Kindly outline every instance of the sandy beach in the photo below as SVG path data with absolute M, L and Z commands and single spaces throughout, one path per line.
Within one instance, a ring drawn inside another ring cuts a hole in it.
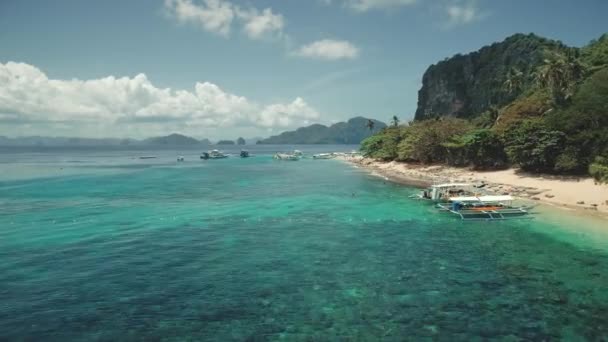
M 373 173 L 399 183 L 422 187 L 441 182 L 463 182 L 476 184 L 485 183 L 488 192 L 496 194 L 509 194 L 517 198 L 531 200 L 564 208 L 572 209 L 608 219 L 608 185 L 598 185 L 592 178 L 526 174 L 516 169 L 511 169 L 496 171 L 477 171 L 440 165 L 424 165 L 395 162 L 383 162 L 361 157 L 346 157 L 342 160 L 365 169 Z

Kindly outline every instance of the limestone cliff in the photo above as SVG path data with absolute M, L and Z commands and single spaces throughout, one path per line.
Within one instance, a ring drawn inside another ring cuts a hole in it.
M 477 51 L 464 55 L 459 54 L 429 67 L 423 76 L 422 87 L 419 92 L 418 103 L 415 119 L 420 120 L 442 116 L 454 116 L 466 118 L 474 117 L 493 107 L 502 107 L 511 102 L 520 95 L 533 87 L 535 80 L 534 74 L 538 67 L 543 64 L 545 59 L 554 54 L 578 53 L 578 49 L 565 46 L 560 42 L 547 39 L 531 34 L 516 34 L 500 42 L 484 47 Z

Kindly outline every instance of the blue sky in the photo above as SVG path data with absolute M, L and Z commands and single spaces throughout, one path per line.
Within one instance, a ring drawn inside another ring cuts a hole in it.
M 1 0 L 0 8 L 0 135 L 45 135 L 141 137 L 178 131 L 200 138 L 235 138 L 239 136 L 264 136 L 314 122 L 329 123 L 361 115 L 386 121 L 394 114 L 407 121 L 414 115 L 421 75 L 429 65 L 457 53 L 469 52 L 518 32 L 531 32 L 575 46 L 580 46 L 608 31 L 608 1 L 597 0 L 511 1 L 467 0 L 274 0 L 247 1 L 229 0 L 50 1 Z

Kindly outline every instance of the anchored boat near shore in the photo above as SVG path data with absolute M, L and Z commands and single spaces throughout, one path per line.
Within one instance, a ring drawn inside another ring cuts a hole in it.
M 331 159 L 336 157 L 336 155 L 332 153 L 321 153 L 313 155 L 313 159 Z
M 513 205 L 513 197 L 509 195 L 497 196 L 485 194 L 483 190 L 484 184 L 478 186 L 467 183 L 445 183 L 434 185 L 427 189 L 423 190 L 418 194 L 411 197 L 418 199 L 432 201 L 440 211 L 448 212 L 458 216 L 463 220 L 503 220 L 510 219 L 529 218 L 529 207 Z

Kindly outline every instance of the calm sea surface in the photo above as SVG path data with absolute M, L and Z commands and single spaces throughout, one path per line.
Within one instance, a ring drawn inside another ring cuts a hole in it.
M 295 147 L 251 146 L 255 158 L 200 161 L 198 150 L 9 149 L 0 149 L 0 340 L 64 341 L 127 340 L 307 341 L 500 340 L 606 340 L 608 336 L 608 235 L 592 221 L 549 210 L 528 221 L 465 223 L 437 213 L 430 205 L 407 199 L 416 189 L 391 184 L 338 161 L 305 159 L 295 162 L 272 160 L 270 153 Z M 299 147 L 306 152 L 349 151 L 351 146 Z M 177 155 L 184 155 L 187 161 L 177 164 Z M 143 155 L 156 155 L 156 159 L 137 159 Z

